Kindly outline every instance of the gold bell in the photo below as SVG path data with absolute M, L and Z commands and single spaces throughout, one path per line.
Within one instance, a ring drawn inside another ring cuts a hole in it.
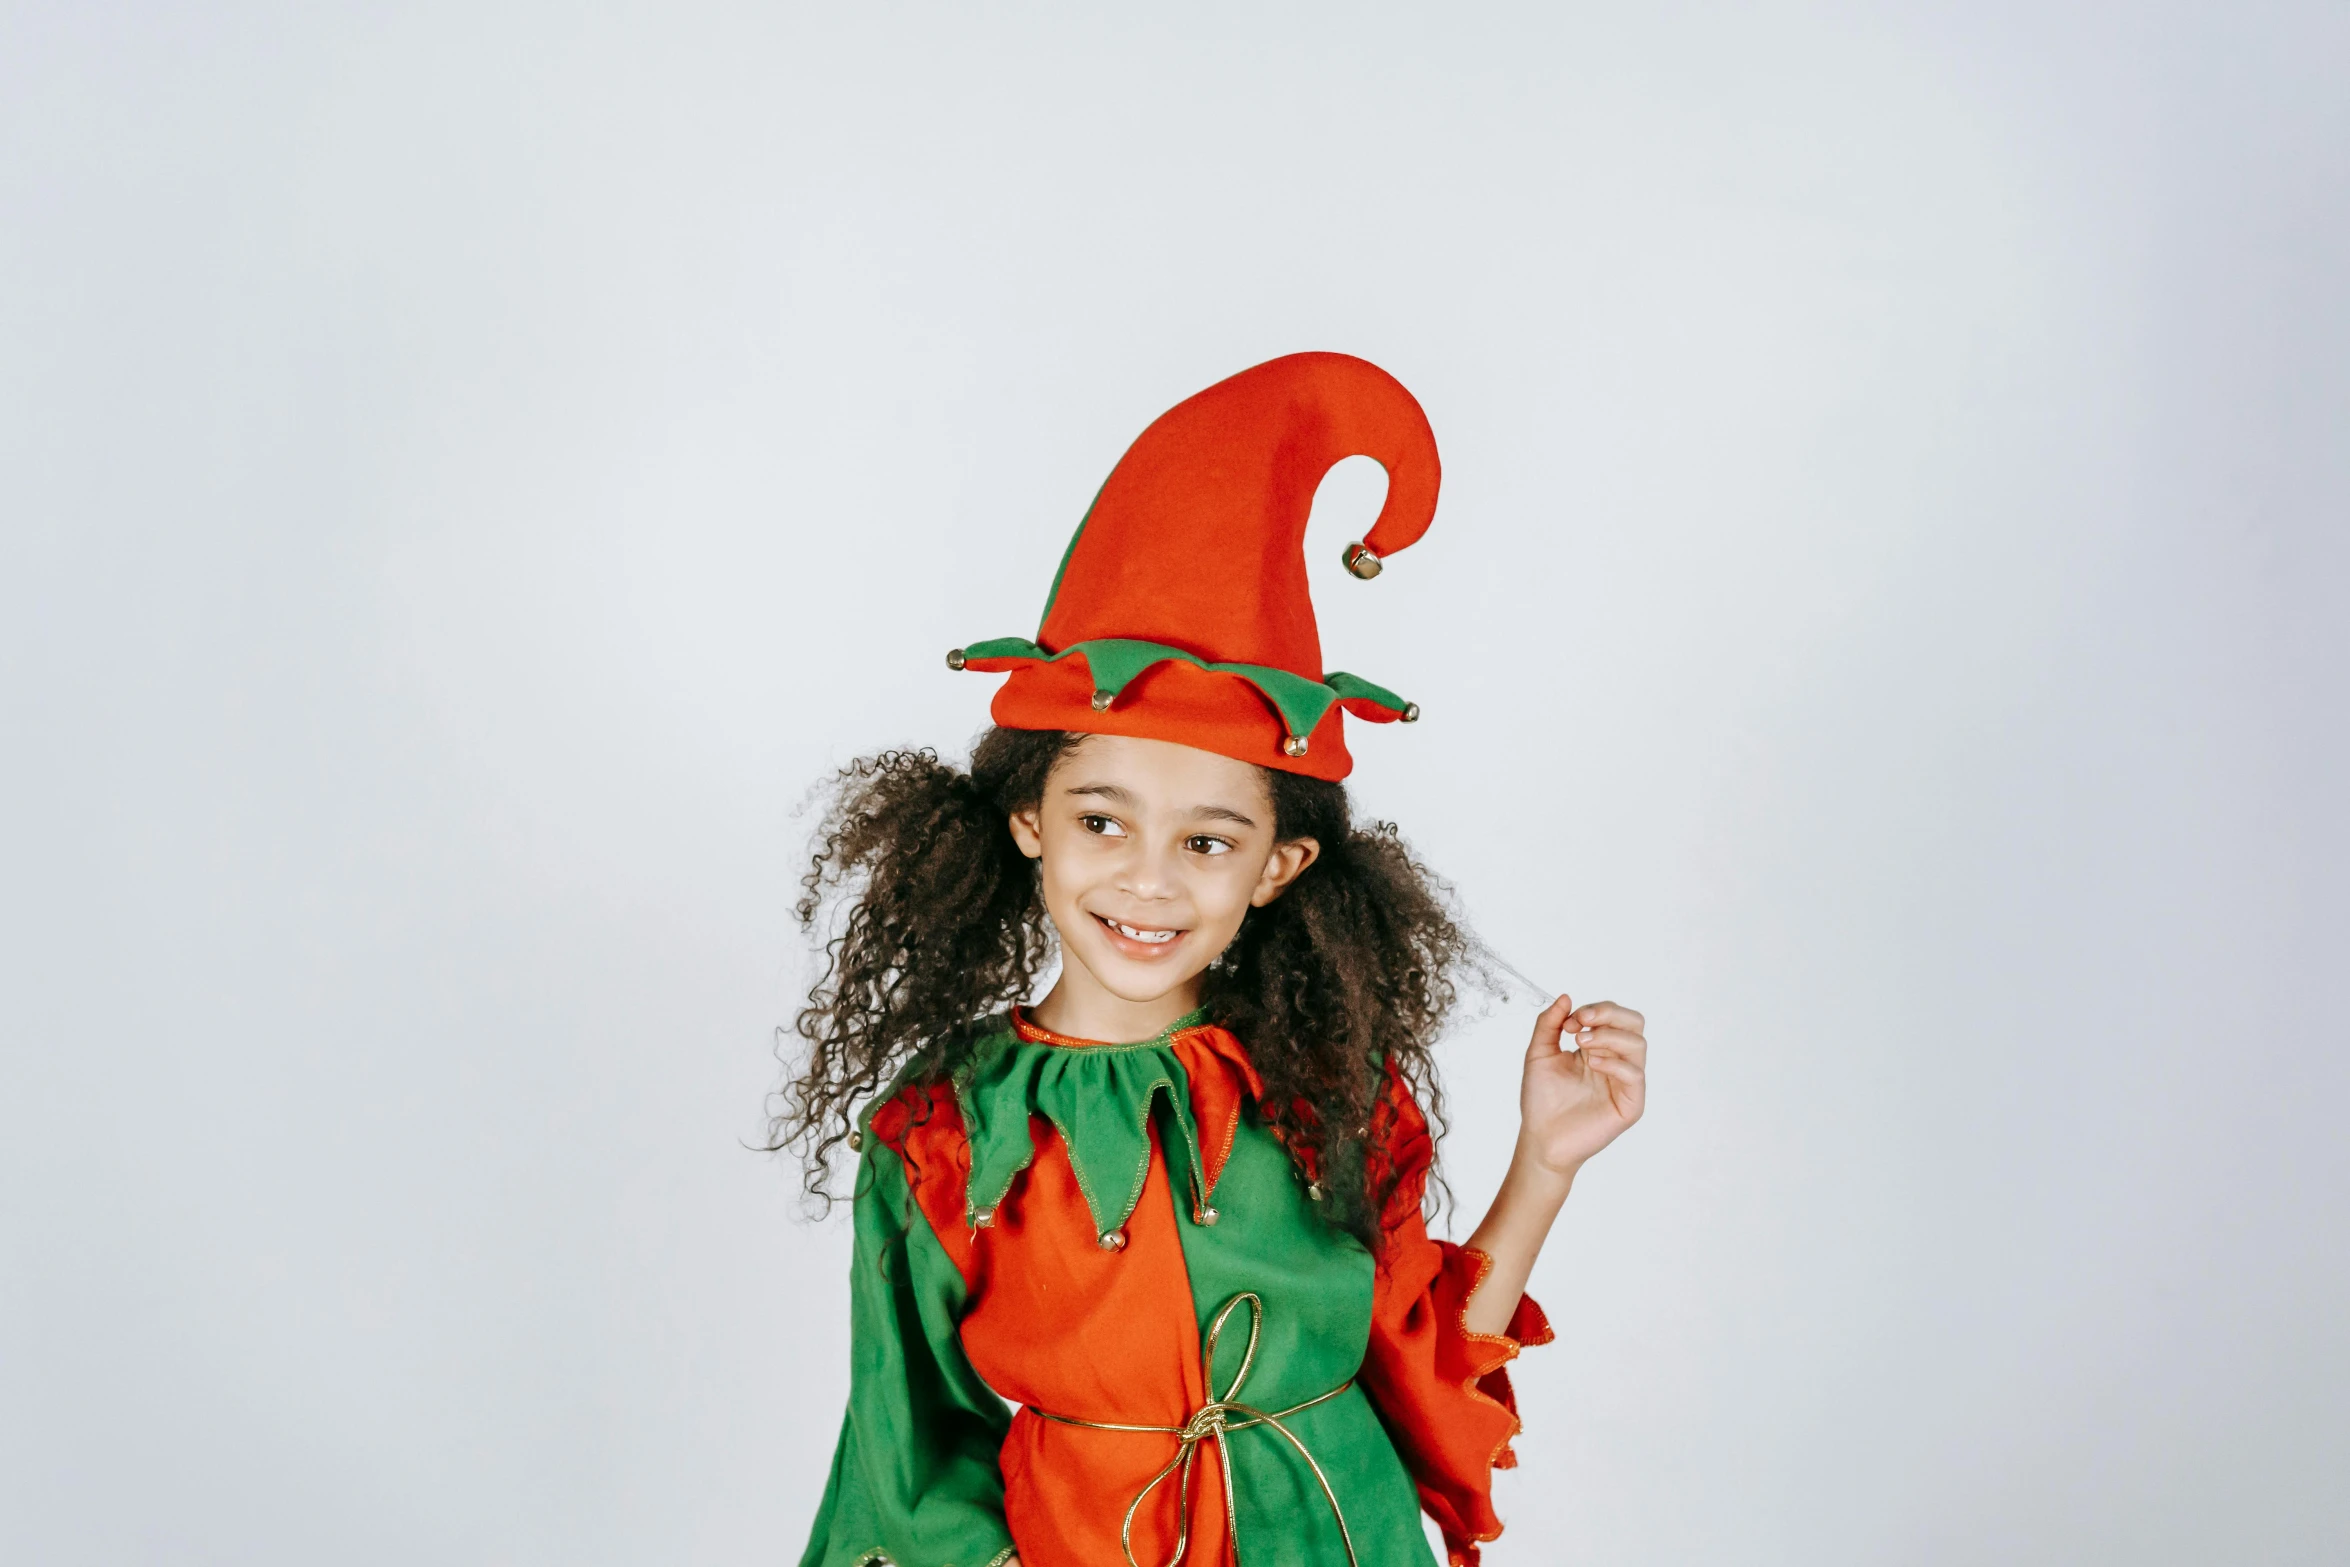
M 1383 568 L 1382 559 L 1359 540 L 1347 545 L 1342 555 L 1342 560 L 1347 570 L 1360 579 L 1369 580 L 1378 576 Z
M 1220 1212 L 1211 1206 L 1200 1209 L 1198 1216 L 1198 1223 L 1210 1226 L 1214 1225 L 1220 1220 Z
M 1114 693 L 1107 690 L 1097 689 L 1091 694 L 1091 709 L 1097 713 L 1109 710 L 1114 699 Z
M 979 1228 L 992 1227 L 995 1221 L 996 1210 L 993 1206 L 984 1208 L 975 1209 L 972 1216 L 974 1227 Z
M 1413 723 L 1418 721 L 1421 715 L 1420 705 L 1415 702 L 1407 702 L 1399 715 L 1399 721 L 1406 723 Z
M 1123 1228 L 1104 1232 L 1099 1237 L 1099 1244 L 1103 1250 L 1114 1252 L 1123 1250 L 1127 1244 L 1127 1238 Z
M 852 1152 L 861 1151 L 863 1136 L 861 1130 L 852 1128 L 847 1137 L 847 1142 Z
M 1318 1203 L 1325 1200 L 1326 1192 L 1322 1184 L 1317 1181 L 1309 1182 L 1307 1191 L 1310 1200 Z
M 1308 749 L 1308 741 L 1306 736 L 1291 735 L 1283 743 L 1283 752 L 1293 758 L 1306 756 Z
M 946 666 L 952 671 L 961 671 L 966 668 L 967 660 L 966 650 L 959 648 L 949 649 L 945 657 Z

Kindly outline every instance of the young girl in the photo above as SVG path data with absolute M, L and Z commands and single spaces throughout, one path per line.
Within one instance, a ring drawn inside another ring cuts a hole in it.
M 1489 1483 L 1519 1426 L 1505 1363 L 1553 1335 L 1524 1285 L 1578 1167 L 1641 1114 L 1645 1045 L 1637 1012 L 1559 997 L 1536 1020 L 1524 1067 L 1517 1146 L 1501 1191 L 1466 1247 L 1430 1238 L 1423 1223 L 1439 1100 L 1430 1051 L 1473 949 L 1391 827 L 1350 820 L 1342 716 L 1411 722 L 1419 709 L 1364 678 L 1323 671 L 1301 548 L 1315 487 L 1335 461 L 1367 453 L 1389 470 L 1385 509 L 1346 562 L 1359 578 L 1426 531 L 1439 483 L 1434 441 L 1416 401 L 1384 371 L 1345 355 L 1301 354 L 1258 366 L 1187 400 L 1152 425 L 1112 472 L 1063 559 L 1037 639 L 984 642 L 948 654 L 950 668 L 1010 672 L 966 773 L 924 752 L 882 754 L 845 770 L 799 913 L 813 927 L 845 892 L 845 919 L 798 1027 L 811 1049 L 777 1116 L 777 1142 L 802 1149 L 817 1194 L 837 1143 L 857 1151 L 851 1392 L 831 1475 L 802 1567 L 1053 1567 L 1428 1563 L 1423 1508 L 1460 1564 L 1499 1533 Z M 1042 1001 L 1022 1007 L 1056 948 L 1060 975 Z

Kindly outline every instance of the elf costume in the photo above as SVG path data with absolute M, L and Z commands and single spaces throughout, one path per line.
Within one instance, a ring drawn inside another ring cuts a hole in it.
M 1521 1299 L 1506 1335 L 1469 1332 L 1462 1315 L 1489 1259 L 1428 1235 L 1420 1212 L 1433 1152 L 1426 1122 L 1393 1069 L 1372 1138 L 1399 1175 L 1375 1252 L 1319 1215 L 1320 1186 L 1256 1113 L 1263 1086 L 1242 1041 L 1197 1014 L 1144 1044 L 1085 1042 L 1045 1032 L 1017 1011 L 992 1021 L 949 1083 L 902 1083 L 867 1111 L 857 1137 L 852 1388 L 832 1472 L 802 1567 L 995 1567 L 1017 1552 L 1025 1567 L 1428 1563 L 1420 1510 L 1437 1520 L 1454 1564 L 1500 1533 L 1488 1493 L 1519 1426 L 1505 1363 L 1552 1333 L 1532 1297 Z M 1211 387 L 1156 420 L 1112 471 L 1063 558 L 1037 638 L 981 642 L 948 655 L 951 667 L 1011 672 L 992 705 L 1000 726 L 1154 737 L 1329 780 L 1350 771 L 1339 711 L 1379 722 L 1417 718 L 1417 708 L 1366 679 L 1323 671 L 1301 547 L 1314 493 L 1326 470 L 1348 455 L 1372 455 L 1390 475 L 1385 508 L 1345 561 L 1361 578 L 1426 532 L 1440 477 L 1426 416 L 1403 386 L 1364 360 L 1319 352 L 1276 359 Z

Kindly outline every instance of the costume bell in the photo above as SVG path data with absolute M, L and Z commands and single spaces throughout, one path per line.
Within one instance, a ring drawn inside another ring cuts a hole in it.
M 1015 1012 L 980 1025 L 984 1038 L 950 1083 L 901 1083 L 865 1113 L 855 1200 L 851 1392 L 831 1475 L 802 1567 L 996 1567 L 1017 1553 L 1025 1567 L 1336 1564 L 1387 1567 L 1430 1560 L 1419 1513 L 1435 1519 L 1456 1564 L 1499 1533 L 1489 1488 L 1519 1426 L 1505 1364 L 1553 1335 L 1529 1296 L 1503 1336 L 1469 1332 L 1462 1315 L 1488 1260 L 1427 1233 L 1420 1211 L 1433 1152 L 1424 1118 L 1394 1073 L 1381 1106 L 1399 1179 L 1375 1251 L 1317 1215 L 1320 1187 L 1255 1113 L 1263 1088 L 1244 1041 L 1197 1015 L 1144 1044 L 1063 1039 Z M 1271 767 L 1337 780 L 1350 770 L 1340 712 L 1379 722 L 1417 717 L 1417 708 L 1367 679 L 1323 670 L 1302 547 L 1314 492 L 1332 464 L 1360 453 L 1389 471 L 1386 506 L 1346 563 L 1361 578 L 1426 532 L 1440 478 L 1434 439 L 1417 401 L 1386 372 L 1351 356 L 1312 352 L 1273 360 L 1200 392 L 1154 422 L 1112 471 L 1063 558 L 1036 638 L 978 642 L 948 655 L 952 667 L 1012 674 L 992 703 L 998 725 L 1167 739 Z

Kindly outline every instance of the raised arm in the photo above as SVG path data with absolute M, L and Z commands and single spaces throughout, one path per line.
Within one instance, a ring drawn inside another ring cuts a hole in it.
M 1537 1018 L 1526 1057 L 1521 1089 L 1521 1125 L 1510 1167 L 1496 1198 L 1466 1246 L 1489 1257 L 1491 1266 L 1470 1296 L 1465 1313 L 1466 1327 L 1478 1334 L 1502 1334 L 1509 1328 L 1539 1252 L 1582 1164 L 1640 1117 L 1644 1103 L 1645 1036 L 1642 1014 L 1608 1001 L 1577 1008 L 1563 994 Z M 1565 1048 L 1570 1031 L 1576 1048 Z

